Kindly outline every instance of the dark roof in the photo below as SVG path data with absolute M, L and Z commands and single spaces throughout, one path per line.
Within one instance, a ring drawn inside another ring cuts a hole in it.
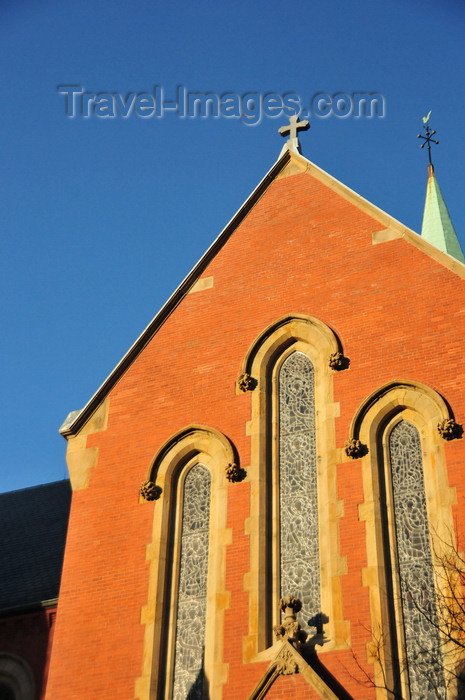
M 71 498 L 71 489 L 68 479 L 34 487 L 0 494 L 0 610 L 8 608 L 25 607 L 53 599 L 58 597 Z

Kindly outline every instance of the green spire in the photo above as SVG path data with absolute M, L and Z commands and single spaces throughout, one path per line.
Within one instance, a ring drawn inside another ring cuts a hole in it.
M 421 236 L 433 245 L 464 263 L 465 259 L 435 175 L 431 155 L 431 143 L 438 144 L 440 142 L 432 137 L 437 133 L 430 128 L 429 122 L 431 111 L 422 119 L 426 136 L 418 133 L 418 138 L 423 140 L 421 148 L 427 147 L 429 163 L 428 168 L 428 177 L 425 203 L 422 226 Z
M 422 237 L 443 251 L 454 257 L 460 261 L 465 263 L 465 258 L 455 231 L 446 205 L 434 172 L 434 165 L 428 164 L 428 177 L 425 203 L 421 233 Z

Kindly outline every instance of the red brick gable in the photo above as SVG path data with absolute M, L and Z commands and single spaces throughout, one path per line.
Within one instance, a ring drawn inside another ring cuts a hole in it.
M 336 206 L 336 220 L 330 212 L 330 220 L 337 221 L 338 211 L 339 217 L 349 203 L 354 204 L 356 209 L 369 214 L 367 215 L 379 223 L 373 234 L 373 242 L 381 242 L 402 237 L 449 269 L 464 278 L 465 274 L 465 267 L 452 257 L 443 253 L 373 205 L 299 155 L 286 152 L 275 164 L 200 260 L 148 326 L 91 399 L 82 411 L 75 411 L 68 416 L 60 431 L 65 436 L 76 433 L 82 427 L 124 372 L 187 294 L 201 277 L 207 276 L 205 271 L 210 263 L 268 190 L 271 184 L 276 184 L 277 180 L 307 171 L 310 176 L 306 181 L 309 195 L 311 181 L 325 201 L 329 202 L 333 194 L 338 193 L 340 197 Z M 273 211 L 273 217 L 277 216 L 280 208 L 274 201 L 267 198 L 270 207 L 276 207 Z M 292 189 L 285 188 L 284 201 L 292 200 Z M 318 217 L 318 206 L 322 213 L 321 202 L 312 208 L 314 216 Z M 323 210 L 328 212 L 331 207 L 327 206 Z M 351 230 L 344 226 L 345 232 Z
M 187 286 L 150 338 L 146 337 L 120 374 L 107 385 L 108 412 L 106 425 L 82 437 L 85 449 L 97 448 L 98 459 L 90 466 L 88 486 L 74 492 L 47 699 L 52 700 L 126 700 L 133 697 L 144 654 L 143 607 L 147 605 L 149 578 L 146 547 L 152 540 L 153 517 L 159 502 L 139 502 L 138 491 L 160 446 L 179 430 L 193 423 L 217 429 L 234 444 L 243 466 L 251 464 L 250 439 L 246 427 L 251 418 L 251 393 L 236 393 L 236 382 L 244 358 L 254 339 L 275 320 L 289 314 L 302 314 L 318 319 L 337 334 L 350 361 L 350 370 L 334 374 L 334 400 L 341 408 L 334 422 L 338 449 L 348 437 L 353 416 L 365 398 L 382 385 L 398 380 L 416 381 L 428 385 L 448 401 L 459 423 L 465 421 L 463 343 L 465 326 L 464 283 L 458 273 L 464 267 L 454 262 L 448 267 L 411 242 L 412 234 L 373 244 L 373 236 L 390 223 L 370 205 L 362 206 L 307 171 L 269 181 L 251 208 L 197 272 L 196 278 L 213 278 L 212 285 L 187 295 Z M 233 536 L 226 555 L 226 589 L 231 596 L 224 617 L 224 661 L 228 669 L 223 698 L 246 698 L 264 671 L 263 663 L 243 663 L 242 638 L 248 633 L 248 597 L 243 580 L 251 565 L 246 520 L 251 517 L 249 482 L 229 485 L 227 523 Z M 366 566 L 365 523 L 359 520 L 358 506 L 363 500 L 360 463 L 344 460 L 338 468 L 338 497 L 345 503 L 340 524 L 340 547 L 348 568 L 342 578 L 344 618 L 351 622 L 350 644 L 360 662 L 370 671 L 366 657 L 370 612 L 367 588 L 362 585 L 361 569 Z M 358 672 L 351 650 L 320 653 L 322 661 L 355 698 L 375 697 L 372 689 L 362 690 L 354 679 Z M 463 440 L 445 445 L 451 486 L 457 489 L 458 503 L 464 503 Z M 295 676 L 279 679 L 268 697 L 296 697 L 302 680 Z M 458 526 L 463 531 L 463 509 L 454 508 Z M 398 234 L 401 225 L 391 224 Z

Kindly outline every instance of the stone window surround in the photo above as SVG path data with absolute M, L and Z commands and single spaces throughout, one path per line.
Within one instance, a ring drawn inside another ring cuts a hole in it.
M 174 642 L 176 611 L 176 576 L 170 577 L 170 570 L 178 571 L 180 550 L 179 545 L 180 523 L 174 521 L 181 511 L 182 481 L 189 470 L 195 464 L 201 463 L 209 470 L 211 477 L 210 528 L 205 646 L 205 672 L 211 697 L 222 698 L 222 688 L 228 677 L 228 665 L 223 662 L 223 644 L 224 610 L 228 608 L 230 595 L 225 589 L 226 548 L 231 542 L 232 532 L 226 527 L 228 482 L 225 477 L 225 467 L 230 463 L 238 463 L 237 453 L 228 439 L 216 430 L 204 426 L 192 425 L 178 432 L 159 449 L 149 469 L 147 478 L 163 488 L 160 498 L 152 503 L 154 508 L 152 541 L 148 544 L 146 557 L 150 564 L 149 582 L 147 604 L 141 609 L 141 622 L 145 627 L 142 672 L 136 683 L 135 697 L 141 700 L 149 700 L 154 697 L 171 700 L 174 665 Z M 170 534 L 174 526 L 175 546 L 170 550 Z M 141 496 L 140 504 L 151 507 Z
M 402 610 L 403 623 L 398 621 L 402 637 L 393 634 L 392 642 L 403 650 L 410 664 L 408 671 L 411 694 L 415 697 L 430 697 L 429 684 L 433 681 L 435 689 L 434 698 L 445 698 L 445 692 L 441 645 L 438 630 L 431 624 L 425 631 L 424 616 L 408 603 L 408 596 L 411 591 L 414 601 L 421 601 L 424 595 L 435 604 L 436 596 L 428 516 L 426 508 L 426 495 L 424 486 L 422 449 L 420 435 L 415 425 L 402 418 L 390 422 L 386 438 L 388 453 L 379 471 L 384 493 L 381 504 L 388 535 L 384 554 L 389 556 L 393 574 L 390 581 L 394 606 L 394 614 L 390 629 L 392 634 L 396 610 Z M 423 661 L 415 662 L 415 654 L 428 649 L 431 654 Z M 403 674 L 399 668 L 395 674 L 400 678 Z
M 381 620 L 382 629 L 389 629 L 389 613 L 386 595 L 385 545 L 381 518 L 379 468 L 389 468 L 389 457 L 388 442 L 390 433 L 395 425 L 404 419 L 413 424 L 419 432 L 421 441 L 425 490 L 430 534 L 435 533 L 435 541 L 431 543 L 431 551 L 439 557 L 448 551 L 448 543 L 455 547 L 452 506 L 456 501 L 456 492 L 449 485 L 445 456 L 444 443 L 438 432 L 437 424 L 450 417 L 450 410 L 440 395 L 430 388 L 417 382 L 403 382 L 399 381 L 381 387 L 367 398 L 356 413 L 352 422 L 351 433 L 370 449 L 368 454 L 361 458 L 364 495 L 364 502 L 359 504 L 359 519 L 366 523 L 367 567 L 362 570 L 362 582 L 369 590 L 371 620 Z M 376 698 L 384 700 L 387 696 L 384 686 L 393 684 L 393 668 L 388 647 L 380 648 L 381 663 L 374 663 L 368 644 L 367 656 L 374 664 L 374 681 L 378 686 Z M 400 641 L 399 658 L 400 668 L 405 668 L 405 653 L 402 628 L 398 625 L 397 636 Z M 401 621 L 399 582 L 395 576 L 393 583 L 395 590 L 396 620 Z M 410 696 L 405 673 L 401 679 L 402 695 L 408 700 Z M 393 529 L 392 504 L 388 503 L 388 528 Z M 443 584 L 435 573 L 435 585 L 437 589 Z M 390 475 L 386 474 L 386 483 L 390 484 Z M 387 683 L 383 678 L 383 665 Z
M 292 314 L 279 319 L 264 330 L 252 344 L 244 360 L 241 371 L 252 376 L 258 384 L 251 393 L 251 420 L 247 423 L 246 432 L 251 439 L 251 465 L 246 467 L 251 487 L 251 515 L 245 524 L 246 534 L 250 534 L 250 571 L 244 576 L 244 588 L 249 594 L 249 634 L 243 638 L 243 663 L 266 660 L 272 653 L 271 627 L 280 621 L 279 603 L 280 593 L 278 563 L 280 558 L 278 549 L 279 521 L 279 487 L 276 468 L 271 468 L 271 480 L 268 465 L 278 465 L 278 375 L 281 365 L 289 355 L 296 351 L 306 354 L 314 365 L 318 474 L 319 530 L 321 585 L 321 609 L 331 619 L 326 628 L 330 641 L 321 651 L 347 648 L 349 627 L 342 614 L 341 576 L 346 573 L 346 563 L 339 551 L 339 520 L 343 513 L 343 506 L 337 497 L 336 466 L 340 459 L 335 443 L 334 419 L 339 415 L 339 404 L 333 400 L 333 377 L 335 373 L 329 366 L 329 358 L 333 353 L 342 351 L 342 347 L 335 333 L 319 320 L 303 314 Z M 271 510 L 267 506 L 267 494 L 271 491 L 272 500 Z

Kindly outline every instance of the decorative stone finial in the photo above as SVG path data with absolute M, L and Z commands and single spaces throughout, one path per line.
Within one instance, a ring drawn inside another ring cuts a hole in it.
M 246 470 L 245 470 L 236 464 L 235 463 L 231 464 L 228 464 L 225 471 L 227 480 L 232 483 L 235 483 L 243 481 L 246 478 L 247 474 Z
M 140 488 L 140 494 L 145 500 L 150 501 L 158 500 L 162 492 L 161 486 L 156 485 L 153 481 L 148 480 L 143 482 Z
M 362 443 L 358 439 L 352 438 L 345 442 L 344 448 L 347 456 L 353 459 L 357 459 L 362 457 L 368 454 L 368 447 Z
M 340 371 L 348 368 L 350 363 L 350 359 L 346 357 L 340 352 L 335 352 L 330 355 L 329 362 L 329 366 L 336 371 Z
M 458 424 L 452 419 L 445 419 L 437 425 L 438 432 L 444 440 L 449 441 L 456 439 L 460 439 L 463 434 L 463 429 L 462 425 Z
M 248 373 L 242 373 L 238 378 L 237 382 L 239 389 L 243 392 L 252 391 L 256 388 L 257 384 L 257 380 Z
M 296 613 L 301 610 L 302 604 L 300 600 L 290 595 L 281 599 L 280 604 L 281 609 L 284 614 L 284 618 L 282 624 L 278 624 L 274 628 L 275 635 L 278 640 L 287 640 L 297 648 L 306 641 L 308 635 L 301 627 L 300 623 L 296 620 Z
M 297 613 L 301 611 L 302 605 L 301 600 L 290 595 L 288 595 L 280 600 L 280 607 L 283 613 L 287 613 L 287 615 L 291 614 L 291 615 Z M 294 612 L 289 614 L 288 609 L 292 610 Z

